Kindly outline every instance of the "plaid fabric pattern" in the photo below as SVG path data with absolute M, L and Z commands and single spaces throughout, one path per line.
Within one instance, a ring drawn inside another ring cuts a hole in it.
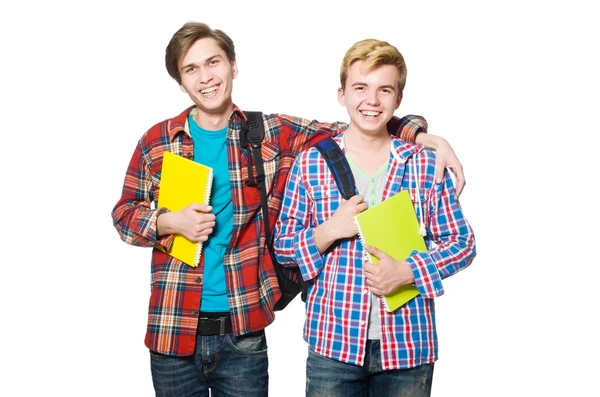
M 361 269 L 367 254 L 358 238 L 343 239 L 331 247 L 321 257 L 314 242 L 314 228 L 332 216 L 341 203 L 342 197 L 325 161 L 316 149 L 310 148 L 298 156 L 290 173 L 281 211 L 275 230 L 275 248 L 277 259 L 284 265 L 298 265 L 304 278 L 313 280 L 308 292 L 304 336 L 311 349 L 318 354 L 340 361 L 357 365 L 364 365 L 370 310 L 378 310 L 381 318 L 382 369 L 388 370 L 413 367 L 436 361 L 438 351 L 434 311 L 434 298 L 444 293 L 442 280 L 467 267 L 476 255 L 474 235 L 462 212 L 459 204 L 454 198 L 455 191 L 448 173 L 441 185 L 434 182 L 435 155 L 419 146 L 394 139 L 388 178 L 383 197 L 388 198 L 402 190 L 409 190 L 419 218 L 423 217 L 428 233 L 425 240 L 429 252 L 414 252 L 407 260 L 413 271 L 420 295 L 392 313 L 388 313 L 381 304 L 371 309 L 370 291 Z M 343 134 L 334 139 L 343 147 Z M 417 195 L 422 201 L 419 207 Z
M 192 106 L 176 117 L 156 124 L 140 139 L 127 168 L 121 197 L 112 211 L 113 223 L 123 241 L 136 246 L 152 247 L 151 294 L 145 343 L 149 349 L 163 354 L 182 356 L 193 354 L 201 298 L 204 265 L 202 261 L 196 269 L 186 265 L 155 247 L 162 246 L 168 251 L 172 243 L 172 236 L 156 237 L 156 219 L 167 209 L 155 207 L 158 197 L 163 152 L 168 151 L 193 159 L 194 148 L 187 124 L 187 114 L 198 110 Z M 274 320 L 273 306 L 280 296 L 275 272 L 266 247 L 258 189 L 244 184 L 248 177 L 248 152 L 240 147 L 239 134 L 244 114 L 236 106 L 228 122 L 227 145 L 234 217 L 232 237 L 224 259 L 226 283 L 234 333 L 238 335 L 261 330 Z M 280 208 L 286 179 L 295 157 L 301 151 L 309 147 L 327 134 L 336 135 L 347 127 L 344 123 L 321 123 L 285 115 L 264 115 L 265 137 L 262 146 L 262 156 L 265 170 L 270 222 L 274 225 Z M 413 141 L 416 133 L 427 128 L 425 120 L 417 116 L 407 116 L 389 123 L 389 127 L 406 139 Z

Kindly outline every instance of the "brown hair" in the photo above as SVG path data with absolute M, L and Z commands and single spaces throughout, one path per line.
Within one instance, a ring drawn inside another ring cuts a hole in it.
M 349 68 L 355 61 L 363 61 L 365 69 L 369 71 L 383 65 L 392 65 L 396 67 L 399 73 L 398 82 L 398 94 L 402 93 L 406 83 L 407 71 L 406 65 L 402 54 L 392 45 L 384 41 L 373 39 L 365 39 L 354 44 L 345 54 L 341 67 L 340 74 L 341 86 L 344 90 Z
M 235 50 L 233 41 L 228 35 L 220 30 L 214 30 L 204 23 L 194 22 L 188 22 L 183 25 L 172 37 L 166 49 L 165 60 L 165 64 L 168 72 L 171 77 L 181 84 L 181 77 L 179 71 L 179 62 L 185 55 L 189 49 L 196 41 L 206 38 L 212 38 L 216 41 L 218 45 L 225 53 L 230 63 L 235 62 Z

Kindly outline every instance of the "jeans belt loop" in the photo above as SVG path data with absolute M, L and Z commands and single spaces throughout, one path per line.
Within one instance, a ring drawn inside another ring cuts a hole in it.
M 219 317 L 220 325 L 220 331 L 219 335 L 224 335 L 225 333 L 225 324 L 226 318 L 222 317 L 220 319 Z

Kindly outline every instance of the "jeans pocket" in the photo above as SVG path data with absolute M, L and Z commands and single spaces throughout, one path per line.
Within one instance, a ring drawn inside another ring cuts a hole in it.
M 267 354 L 267 343 L 265 334 L 263 330 L 262 332 L 238 336 L 234 336 L 233 334 L 227 334 L 226 339 L 228 344 L 235 352 L 246 355 L 252 355 Z
M 173 356 L 166 355 L 152 350 L 149 350 L 150 354 L 150 356 L 158 359 L 163 358 L 168 358 Z

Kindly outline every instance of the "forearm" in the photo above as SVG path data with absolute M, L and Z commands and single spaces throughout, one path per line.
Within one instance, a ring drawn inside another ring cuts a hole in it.
M 456 200 L 452 181 L 447 171 L 442 183 L 434 186 L 430 195 L 430 210 L 431 215 L 428 228 L 429 237 L 435 244 L 435 248 L 430 249 L 426 252 L 414 252 L 407 260 L 415 276 L 415 283 L 423 296 L 432 297 L 443 294 L 443 288 L 441 280 L 455 274 L 470 265 L 476 254 L 473 231 L 465 218 L 459 204 Z
M 337 239 L 328 221 L 326 221 L 314 229 L 314 238 L 315 244 L 319 253 L 323 254 Z
M 323 258 L 317 248 L 314 237 L 314 228 L 310 228 L 284 234 L 277 233 L 274 244 L 274 250 L 278 262 L 284 266 L 298 266 L 304 280 L 308 280 L 317 276 L 322 270 L 324 263 Z
M 175 219 L 177 217 L 177 213 L 171 212 L 164 212 L 158 216 L 157 221 L 156 233 L 158 237 L 162 237 L 162 236 L 174 234 L 178 232 Z
M 325 136 L 335 136 L 339 134 L 347 128 L 347 124 L 340 122 L 329 123 L 295 117 L 287 115 L 280 115 L 278 120 L 282 127 L 283 132 L 287 138 L 288 145 L 291 151 L 297 154 L 311 147 Z
M 157 237 L 156 230 L 157 218 L 163 213 L 164 209 L 152 209 L 153 193 L 153 179 L 144 154 L 146 151 L 139 142 L 132 155 L 123 184 L 122 194 L 112 211 L 113 224 L 123 241 L 129 244 L 137 246 L 150 247 L 155 246 Z
M 431 150 L 436 150 L 443 144 L 449 145 L 445 139 L 439 136 L 434 135 L 427 133 L 418 133 L 415 139 L 415 143 L 426 147 Z
M 126 200 L 118 203 L 113 210 L 112 214 L 113 218 L 113 224 L 123 241 L 130 245 L 146 247 L 154 247 L 157 243 L 157 218 L 159 218 L 163 210 L 159 209 L 151 209 L 141 205 L 136 205 L 130 201 Z

